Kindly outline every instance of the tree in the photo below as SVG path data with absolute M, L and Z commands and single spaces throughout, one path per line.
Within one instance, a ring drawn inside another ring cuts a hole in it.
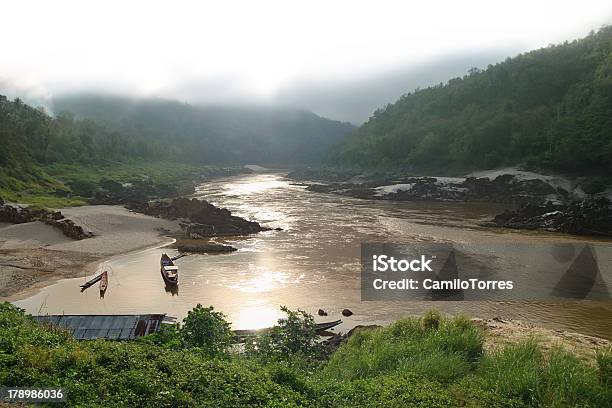
M 267 360 L 283 359 L 298 355 L 307 358 L 311 358 L 317 355 L 320 346 L 316 343 L 317 336 L 316 331 L 316 325 L 313 316 L 302 310 L 293 311 L 282 305 L 281 310 L 288 316 L 278 320 L 278 324 L 268 331 L 258 337 L 253 341 L 246 343 L 246 350 L 247 354 Z
M 180 330 L 185 345 L 189 347 L 197 347 L 201 349 L 204 354 L 213 357 L 218 357 L 227 355 L 229 348 L 233 342 L 233 334 L 230 323 L 226 321 L 223 313 L 214 311 L 213 306 L 205 307 L 198 303 L 195 308 L 190 311 L 183 321 L 183 325 Z

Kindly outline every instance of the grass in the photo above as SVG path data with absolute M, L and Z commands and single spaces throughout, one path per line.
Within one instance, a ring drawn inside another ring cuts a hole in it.
M 610 385 L 611 351 L 601 350 L 594 364 L 583 362 L 567 351 L 556 349 L 545 355 L 534 340 L 504 347 L 489 355 L 483 351 L 483 333 L 466 318 L 445 319 L 434 313 L 422 318 L 402 319 L 385 328 L 358 332 L 327 359 L 304 362 L 305 355 L 265 361 L 234 353 L 221 358 L 208 355 L 196 346 L 165 347 L 159 335 L 155 341 L 116 342 L 97 340 L 78 343 L 62 331 L 38 326 L 19 310 L 6 303 L 0 305 L 0 384 L 9 386 L 62 387 L 67 391 L 69 406 L 216 407 L 265 406 L 270 407 L 517 407 L 612 407 L 612 393 Z
M 26 168 L 20 168 L 0 169 L 0 197 L 7 201 L 33 205 L 38 207 L 55 208 L 84 205 L 88 203 L 88 197 L 92 196 L 103 180 L 109 180 L 125 183 L 130 183 L 146 181 L 155 184 L 177 185 L 185 190 L 205 171 L 204 167 L 192 164 L 153 161 L 109 162 L 82 164 L 54 164 L 42 166 L 30 166 Z
M 439 319 L 437 328 L 430 327 L 417 319 L 408 319 L 400 320 L 388 327 L 373 331 L 360 331 L 351 337 L 347 345 L 341 348 L 333 355 L 322 373 L 329 378 L 356 379 L 368 378 L 382 374 L 403 373 L 411 373 L 445 382 L 449 382 L 466 374 L 477 364 L 483 353 L 483 336 L 479 329 L 472 324 L 467 324 L 464 318 L 460 317 L 451 320 Z

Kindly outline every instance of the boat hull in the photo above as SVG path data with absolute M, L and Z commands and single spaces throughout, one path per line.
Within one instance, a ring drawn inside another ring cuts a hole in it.
M 161 257 L 160 262 L 160 272 L 164 281 L 168 285 L 172 286 L 178 284 L 178 269 L 175 265 L 173 261 L 168 255 L 164 253 Z M 167 270 L 173 268 L 173 270 Z
M 177 285 L 178 283 L 178 276 L 176 279 L 172 279 L 167 276 L 164 272 L 163 268 L 164 267 L 160 268 L 160 272 L 165 283 L 169 285 Z
M 107 290 L 108 284 L 108 274 L 105 270 L 105 272 L 103 272 L 100 282 L 99 289 L 101 293 L 103 293 Z

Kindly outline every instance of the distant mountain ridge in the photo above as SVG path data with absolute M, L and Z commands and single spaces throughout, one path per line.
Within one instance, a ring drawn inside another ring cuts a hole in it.
M 253 163 L 265 165 L 279 165 L 291 163 L 312 163 L 321 162 L 340 139 L 354 129 L 353 125 L 320 117 L 309 111 L 256 107 L 200 107 L 171 100 L 159 99 L 134 99 L 119 97 L 92 95 L 76 95 L 53 99 L 51 106 L 55 112 L 67 111 L 74 113 L 76 117 L 94 120 L 129 138 L 159 142 L 167 146 L 169 155 L 182 160 L 207 163 Z
M 466 77 L 450 79 L 447 83 L 408 93 L 394 103 L 376 111 L 370 120 L 338 144 L 333 155 L 332 162 L 368 167 L 398 167 L 416 170 L 433 170 L 494 168 L 505 165 L 525 164 L 567 172 L 588 174 L 599 173 L 612 174 L 612 27 L 605 27 L 582 39 L 526 53 L 489 67 L 485 70 L 472 69 Z

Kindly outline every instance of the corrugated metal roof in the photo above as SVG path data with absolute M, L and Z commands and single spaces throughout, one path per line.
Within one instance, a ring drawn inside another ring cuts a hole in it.
M 101 338 L 110 339 L 125 340 L 132 339 L 160 331 L 162 322 L 175 320 L 175 318 L 168 317 L 164 314 L 144 314 L 142 315 L 55 315 L 33 316 L 35 320 L 40 324 L 45 324 L 66 329 L 71 332 L 76 339 L 83 340 Z

